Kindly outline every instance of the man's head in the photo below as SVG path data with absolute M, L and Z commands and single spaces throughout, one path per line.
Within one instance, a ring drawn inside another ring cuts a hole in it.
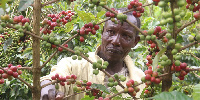
M 132 48 L 137 44 L 140 39 L 138 35 L 138 32 L 130 25 L 126 22 L 122 22 L 124 23 L 122 25 L 120 22 L 117 24 L 114 23 L 110 20 L 108 20 L 105 24 L 102 34 L 102 39 L 101 52 L 103 53 L 105 60 L 112 61 L 116 61 L 123 60 L 128 53 L 130 52 L 131 48 Z M 132 23 L 138 26 L 140 26 L 140 20 L 135 18 L 132 14 L 127 14 L 127 19 Z M 118 12 L 123 12 L 123 9 L 119 9 Z

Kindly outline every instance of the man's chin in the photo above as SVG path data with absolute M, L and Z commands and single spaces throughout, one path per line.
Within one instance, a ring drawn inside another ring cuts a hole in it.
M 121 54 L 115 53 L 109 53 L 111 52 L 107 53 L 106 57 L 107 56 L 106 58 L 109 60 L 118 60 L 122 58 L 123 58 Z
M 117 52 L 107 51 L 107 54 L 113 56 L 121 56 L 122 54 Z

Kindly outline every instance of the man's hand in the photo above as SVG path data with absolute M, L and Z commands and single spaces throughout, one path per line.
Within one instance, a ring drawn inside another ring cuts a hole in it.
M 43 95 L 42 100 L 62 100 L 64 97 L 64 93 L 60 92 L 56 93 L 57 92 L 53 89 L 49 89 L 51 90 L 48 90 L 48 94 Z
M 41 100 L 62 100 L 64 97 L 64 93 L 62 92 L 56 92 L 55 85 L 49 85 L 47 86 L 43 88 L 42 87 L 41 94 Z M 48 83 L 52 81 L 46 80 L 42 82 L 41 81 L 41 85 L 47 84 Z

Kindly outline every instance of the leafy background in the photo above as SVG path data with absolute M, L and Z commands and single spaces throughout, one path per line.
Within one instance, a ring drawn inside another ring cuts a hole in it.
M 81 27 L 86 23 L 91 22 L 98 22 L 104 19 L 106 10 L 95 7 L 91 7 L 88 0 L 76 0 L 76 2 L 70 3 L 66 0 L 62 0 L 56 3 L 46 6 L 42 10 L 42 14 L 41 18 L 43 19 L 47 17 L 47 14 L 55 14 L 64 10 L 64 11 L 71 10 L 77 12 L 77 17 L 70 22 L 66 24 L 64 28 L 58 28 L 53 32 L 55 36 L 63 41 L 67 39 L 73 35 L 68 33 Z M 17 43 L 18 38 L 14 30 L 6 29 L 6 31 L 12 36 L 10 37 L 4 34 L 5 32 L 1 33 L 1 36 L 4 36 L 4 38 L 0 38 L 0 65 L 3 67 L 7 66 L 7 64 L 11 63 L 15 65 L 20 64 L 23 66 L 32 66 L 32 49 L 30 40 L 23 43 Z M 174 77 L 173 78 L 173 84 L 169 92 L 162 92 L 158 88 L 157 95 L 152 98 L 159 100 L 165 98 L 169 98 L 169 100 L 175 99 L 180 100 L 190 100 L 192 96 L 194 100 L 199 100 L 199 94 L 198 92 L 200 88 L 199 81 L 200 81 L 199 72 L 194 72 L 186 75 L 185 81 L 181 81 Z M 17 80 L 13 79 L 14 80 L 6 80 L 6 84 L 0 85 L 0 100 L 11 100 L 15 99 L 19 100 L 23 100 L 31 99 L 31 92 L 29 88 Z M 33 3 L 33 0 L 1 0 L 0 15 L 9 14 L 11 17 L 19 15 L 22 15 L 31 19 L 33 7 L 29 6 Z M 146 30 L 156 27 L 160 23 L 162 11 L 162 9 L 156 6 L 145 7 L 145 11 L 141 18 L 141 29 Z M 148 48 L 150 47 L 146 43 L 146 41 L 140 41 L 136 47 L 132 49 L 129 54 L 132 58 L 136 66 L 143 70 L 147 70 L 146 64 L 147 61 L 145 56 L 149 54 Z M 70 48 L 74 48 L 75 46 L 79 46 L 84 48 L 88 48 L 91 52 L 95 51 L 95 48 L 100 45 L 101 41 L 101 31 L 103 30 L 98 30 L 96 35 L 88 36 L 84 43 L 79 42 L 78 38 L 75 39 L 68 44 Z M 194 68 L 199 67 L 200 63 L 199 59 L 196 59 L 196 57 L 200 57 L 200 48 L 194 46 L 181 52 L 182 57 L 181 62 L 186 62 L 190 66 Z M 194 35 L 200 31 L 200 24 L 196 23 L 186 28 L 179 34 L 177 42 L 182 43 L 182 45 L 188 45 L 187 37 L 190 35 Z M 66 51 L 60 52 L 42 69 L 42 75 L 49 74 L 51 66 L 55 65 L 61 58 L 71 56 L 72 54 Z M 108 7 L 113 8 L 117 8 L 126 7 L 130 1 L 128 0 L 107 0 Z M 43 64 L 48 57 L 56 50 L 53 49 L 45 48 L 43 43 L 41 43 L 41 64 Z M 20 77 L 24 78 L 28 83 L 32 83 L 31 72 L 27 71 L 23 71 L 23 73 Z M 193 13 L 187 10 L 186 15 L 181 22 L 186 23 L 192 20 Z M 153 2 L 150 0 L 140 0 L 143 4 L 147 4 Z M 86 96 L 84 100 L 94 99 Z M 168 27 L 162 27 L 162 29 L 168 29 Z M 103 28 L 103 23 L 100 26 L 101 29 Z M 49 0 L 42 0 L 43 3 Z M 103 85 L 102 87 L 99 89 L 103 89 Z M 115 99 L 119 99 L 117 96 Z

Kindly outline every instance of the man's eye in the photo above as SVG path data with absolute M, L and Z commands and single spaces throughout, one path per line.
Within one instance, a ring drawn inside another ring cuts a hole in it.
M 108 35 L 114 35 L 114 31 L 112 30 L 110 30 L 106 31 L 110 34 Z
M 132 37 L 130 36 L 125 34 L 121 35 L 126 39 L 130 39 Z

